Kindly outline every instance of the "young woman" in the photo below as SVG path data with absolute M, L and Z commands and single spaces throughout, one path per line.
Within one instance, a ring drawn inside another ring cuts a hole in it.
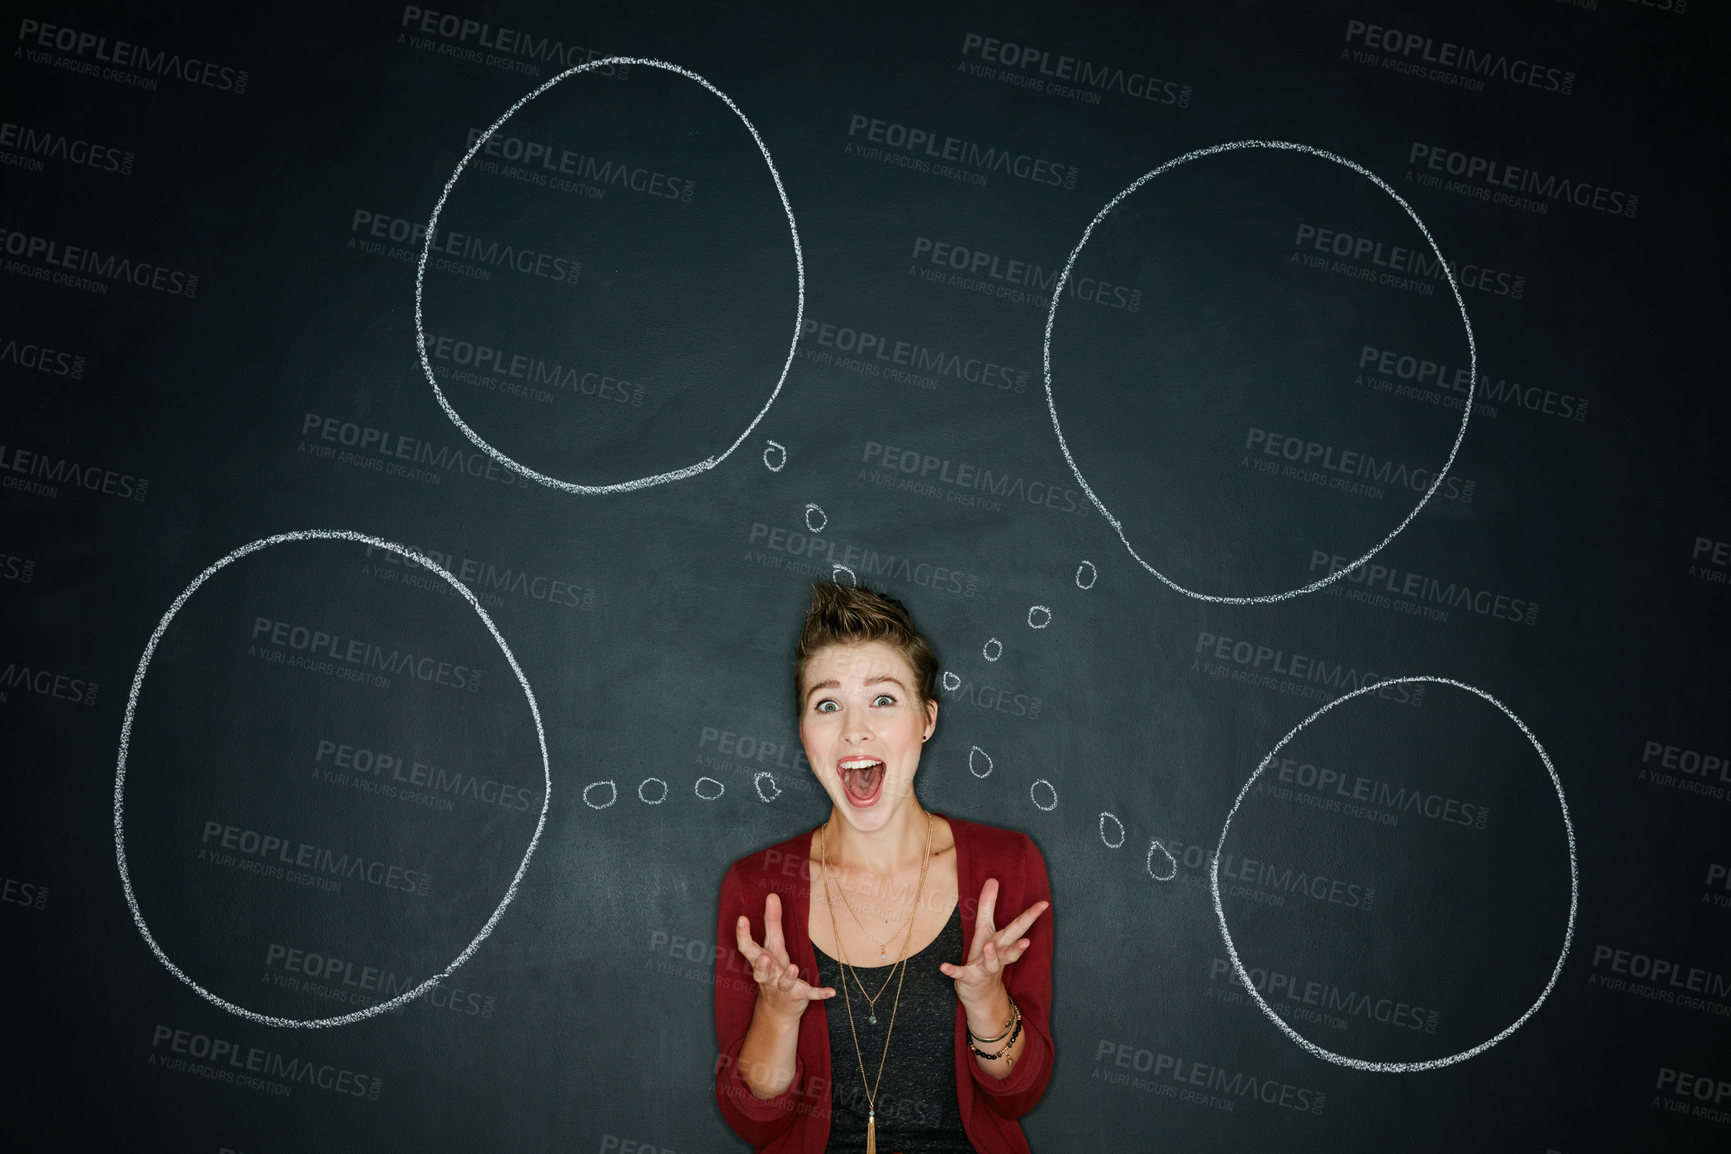
M 716 1098 L 731 1127 L 756 1149 L 774 1154 L 871 1151 L 901 1154 L 1027 1153 L 1018 1118 L 1037 1104 L 1050 1078 L 1055 1055 L 1049 1027 L 1052 932 L 1048 880 L 1042 856 L 1026 835 L 927 812 L 913 790 L 922 746 L 936 728 L 938 660 L 899 602 L 863 588 L 816 584 L 794 657 L 801 737 L 812 770 L 833 803 L 825 825 L 733 863 L 721 886 L 715 1004 L 718 1044 Z

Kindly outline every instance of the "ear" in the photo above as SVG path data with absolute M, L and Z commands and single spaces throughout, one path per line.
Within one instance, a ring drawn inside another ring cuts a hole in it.
M 934 697 L 926 701 L 925 705 L 927 716 L 924 734 L 922 738 L 922 742 L 929 739 L 935 729 L 939 703 Z

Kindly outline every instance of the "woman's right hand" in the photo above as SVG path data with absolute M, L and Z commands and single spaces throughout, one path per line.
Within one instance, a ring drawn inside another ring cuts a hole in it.
M 833 997 L 836 992 L 832 987 L 813 987 L 800 978 L 797 965 L 789 960 L 782 929 L 780 900 L 778 894 L 770 893 L 766 898 L 764 915 L 765 939 L 761 947 L 751 936 L 749 919 L 742 914 L 735 925 L 738 948 L 750 966 L 754 980 L 758 984 L 759 1006 L 787 1021 L 797 1021 L 811 1002 Z

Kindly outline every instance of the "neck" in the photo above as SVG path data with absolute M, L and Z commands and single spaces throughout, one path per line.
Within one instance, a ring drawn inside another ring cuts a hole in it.
M 912 798 L 899 809 L 895 821 L 880 830 L 863 832 L 851 827 L 834 808 L 826 828 L 831 866 L 846 865 L 849 869 L 865 871 L 882 876 L 890 876 L 907 869 L 918 870 L 927 853 L 929 819 L 926 811 Z

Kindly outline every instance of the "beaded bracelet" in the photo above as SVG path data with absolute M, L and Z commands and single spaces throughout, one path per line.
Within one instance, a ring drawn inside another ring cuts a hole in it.
M 1004 1058 L 1013 1066 L 1014 1057 L 1006 1057 L 1022 1031 L 1022 1019 L 1020 1014 L 1017 1010 L 1014 1015 L 1014 1025 L 1008 1040 L 1003 1049 L 995 1053 L 987 1053 L 974 1046 L 970 1042 L 970 1050 L 979 1057 L 988 1060 Z

